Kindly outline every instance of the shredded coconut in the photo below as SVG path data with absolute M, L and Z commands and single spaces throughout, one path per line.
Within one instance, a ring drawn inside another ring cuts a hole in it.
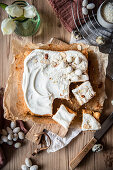
M 103 8 L 102 12 L 104 19 L 108 22 L 113 23 L 113 2 L 109 2 L 105 4 Z

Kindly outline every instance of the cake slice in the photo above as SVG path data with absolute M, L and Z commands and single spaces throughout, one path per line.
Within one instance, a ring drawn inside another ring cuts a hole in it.
M 83 117 L 82 120 L 82 127 L 81 127 L 83 131 L 90 130 L 97 130 L 101 128 L 101 125 L 98 120 L 99 120 L 100 116 L 100 113 L 98 112 L 94 112 L 90 110 L 84 110 L 86 109 L 82 110 Z
M 86 109 L 82 109 L 82 114 L 87 114 L 85 113 L 92 115 L 97 121 L 101 121 L 100 120 L 101 113 L 99 112 Z
M 76 115 L 77 114 L 73 113 L 67 112 L 69 111 L 65 108 L 64 104 L 63 106 L 62 104 L 56 113 L 52 118 L 54 120 L 66 129 L 68 130 L 69 126 Z
M 96 91 L 95 93 L 92 87 L 90 82 L 88 81 L 87 81 L 83 83 L 79 86 L 72 90 L 72 92 L 77 100 L 80 106 L 81 104 L 81 106 L 86 103 L 96 95 Z

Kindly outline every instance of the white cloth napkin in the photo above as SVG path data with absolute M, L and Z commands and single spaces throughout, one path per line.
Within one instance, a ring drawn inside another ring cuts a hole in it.
M 51 132 L 46 130 L 46 132 L 49 136 L 51 140 L 51 144 L 50 148 L 47 149 L 47 151 L 48 153 L 57 151 L 63 148 L 71 142 L 71 140 L 77 136 L 78 136 L 78 135 L 81 131 L 81 129 L 77 129 L 73 128 L 73 129 L 70 128 L 66 136 L 63 138 Z M 47 145 L 49 145 L 49 141 L 47 137 L 45 137 L 45 138 Z

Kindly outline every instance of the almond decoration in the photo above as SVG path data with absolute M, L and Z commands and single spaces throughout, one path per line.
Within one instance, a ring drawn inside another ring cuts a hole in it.
M 48 54 L 45 54 L 45 59 L 48 59 Z
M 81 45 L 77 45 L 78 50 L 81 51 L 82 50 L 82 46 Z
M 60 52 L 60 54 L 64 59 L 66 56 L 65 52 Z

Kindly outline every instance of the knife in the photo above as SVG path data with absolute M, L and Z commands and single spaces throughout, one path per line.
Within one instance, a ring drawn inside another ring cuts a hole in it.
M 112 112 L 104 122 L 101 127 L 101 129 L 97 130 L 94 135 L 94 137 L 87 143 L 89 144 L 86 144 L 80 152 L 70 163 L 70 167 L 72 170 L 76 167 L 78 166 L 78 165 L 90 150 L 95 144 L 98 140 L 100 140 L 107 131 L 113 124 L 113 114 Z

